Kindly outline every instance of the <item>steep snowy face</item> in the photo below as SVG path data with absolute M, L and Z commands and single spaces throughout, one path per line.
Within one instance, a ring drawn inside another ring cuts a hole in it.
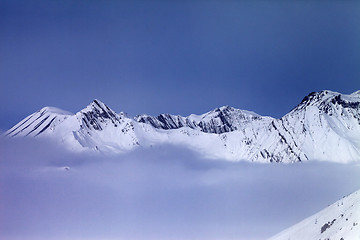
M 123 117 L 117 115 L 116 113 L 103 103 L 98 100 L 94 100 L 92 103 L 87 106 L 87 107 L 76 114 L 78 118 L 81 122 L 81 127 L 90 130 L 96 130 L 100 131 L 107 127 L 109 125 L 113 125 L 111 126 L 116 127 L 124 121 Z
M 259 122 L 265 119 L 270 117 L 263 117 L 255 113 L 248 111 L 237 109 L 227 106 L 223 106 L 207 113 L 201 115 L 197 115 L 193 114 L 187 117 L 183 117 L 178 115 L 162 114 L 158 116 L 154 117 L 147 115 L 140 115 L 135 118 L 138 122 L 143 123 L 147 123 L 158 129 L 176 129 L 186 127 L 199 130 L 206 133 L 214 133 L 219 134 L 227 132 L 231 132 L 245 127 L 250 123 Z
M 268 240 L 305 240 L 333 239 L 340 240 L 360 240 L 360 190 L 348 196 L 347 196 L 319 212 L 295 225 L 283 231 Z
M 301 102 L 293 111 L 306 108 L 310 106 L 316 106 L 323 113 L 332 114 L 336 112 L 340 107 L 344 109 L 358 111 L 360 106 L 360 91 L 355 92 L 349 95 L 342 94 L 334 92 L 328 90 L 324 90 L 326 91 L 314 92 L 310 93 L 309 95 L 304 98 Z
M 312 93 L 305 97 L 300 104 L 289 113 L 274 123 L 274 125 L 283 136 L 293 149 L 297 149 L 305 154 L 303 159 L 310 159 L 327 160 L 337 158 L 344 162 L 358 160 L 360 155 L 360 96 L 357 92 L 347 95 L 329 91 L 320 91 L 322 92 Z
M 145 115 L 140 115 L 135 117 L 135 120 L 141 123 L 144 123 L 149 124 L 154 127 L 158 129 L 162 129 L 166 130 L 171 129 L 177 129 L 186 126 L 190 126 L 188 127 L 194 128 L 195 127 L 190 124 L 192 123 L 186 123 L 186 118 L 183 117 L 178 115 L 162 114 L 158 116 L 154 117 L 147 115 L 143 114 Z
M 32 114 L 20 122 L 10 129 L 4 134 L 7 136 L 36 136 L 45 132 L 46 131 L 52 131 L 54 126 L 62 122 L 73 114 L 70 113 L 57 108 L 51 107 L 45 107 L 40 110 Z
M 78 131 L 73 131 L 74 138 L 84 147 L 97 150 L 116 152 L 120 152 L 124 150 L 128 150 L 139 144 L 134 129 L 133 121 L 124 114 L 117 114 L 106 105 L 98 100 L 94 100 L 92 103 L 75 115 L 79 125 Z

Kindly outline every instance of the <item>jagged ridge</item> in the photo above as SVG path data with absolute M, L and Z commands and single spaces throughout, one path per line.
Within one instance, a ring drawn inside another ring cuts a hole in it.
M 201 115 L 191 115 L 187 117 L 176 115 L 164 114 L 154 117 L 147 115 L 139 115 L 133 119 L 128 117 L 123 113 L 117 114 L 101 101 L 95 100 L 82 110 L 75 114 L 68 113 L 55 108 L 46 107 L 24 119 L 4 134 L 8 136 L 47 136 L 67 144 L 71 149 L 78 150 L 90 149 L 102 151 L 119 152 L 127 151 L 139 145 L 145 147 L 160 143 L 181 144 L 198 151 L 209 157 L 225 158 L 231 160 L 246 160 L 264 162 L 297 162 L 312 159 L 336 161 L 340 162 L 359 161 L 360 157 L 360 91 L 347 95 L 329 91 L 313 92 L 305 97 L 296 107 L 283 117 L 279 119 L 261 116 L 253 112 L 236 109 L 228 106 L 221 107 Z
M 228 106 L 223 106 L 207 113 L 200 115 L 196 115 L 194 114 L 187 117 L 176 115 L 164 114 L 154 117 L 147 115 L 140 115 L 134 118 L 137 121 L 143 123 L 147 123 L 158 129 L 176 129 L 184 127 L 188 127 L 193 129 L 197 129 L 203 132 L 208 133 L 214 133 L 219 134 L 234 131 L 244 127 L 248 123 L 252 121 L 261 121 L 264 117 L 252 112 L 242 110 L 233 108 Z

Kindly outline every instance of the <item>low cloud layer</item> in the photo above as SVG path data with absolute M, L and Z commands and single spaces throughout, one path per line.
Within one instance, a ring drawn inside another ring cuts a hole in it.
M 343 196 L 360 188 L 360 166 L 313 162 L 302 164 L 259 164 L 244 162 L 233 163 L 221 160 L 208 160 L 182 148 L 167 146 L 145 149 L 122 155 L 111 156 L 68 153 L 62 149 L 42 141 L 30 141 L 22 139 L 12 140 L 0 139 L 0 239 L 7 239 L 55 239 L 115 239 L 138 240 L 164 239 L 179 240 L 223 239 L 252 240 L 265 239 L 320 210 Z

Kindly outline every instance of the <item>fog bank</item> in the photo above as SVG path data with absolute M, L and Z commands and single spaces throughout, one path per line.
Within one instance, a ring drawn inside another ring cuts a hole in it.
M 0 239 L 7 239 L 76 239 L 121 239 L 132 240 L 171 239 L 175 240 L 198 239 L 220 239 L 255 240 L 267 238 L 320 210 L 343 196 L 360 188 L 360 166 L 335 164 L 315 161 L 301 164 L 260 164 L 245 162 L 232 162 L 204 159 L 192 152 L 182 148 L 171 146 L 164 146 L 140 150 L 117 156 L 111 156 L 69 153 L 44 141 L 30 141 L 22 139 L 0 140 Z

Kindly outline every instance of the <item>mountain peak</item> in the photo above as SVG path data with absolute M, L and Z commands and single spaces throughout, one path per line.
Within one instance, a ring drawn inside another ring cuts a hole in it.
M 341 114 L 341 110 L 343 115 L 345 110 L 349 110 L 354 111 L 350 114 L 357 118 L 357 113 L 355 113 L 359 110 L 360 104 L 360 95 L 358 95 L 360 91 L 355 92 L 349 95 L 331 91 L 327 90 L 317 92 L 313 92 L 304 97 L 300 104 L 299 104 L 289 113 L 287 115 L 304 110 L 309 109 L 309 107 L 313 108 L 314 107 L 319 109 L 319 113 L 324 113 L 330 115 L 337 113 L 337 114 Z
M 107 122 L 105 121 L 110 120 L 114 126 L 117 126 L 119 122 L 122 117 L 122 115 L 118 115 L 104 103 L 97 99 L 94 99 L 87 107 L 83 109 L 78 113 L 77 114 L 81 120 L 83 126 L 87 126 L 88 128 L 92 128 L 96 130 L 102 130 L 101 122 L 102 123 Z
M 328 90 L 322 90 L 324 91 L 316 92 L 312 92 L 305 96 L 300 103 L 292 110 L 295 111 L 300 110 L 305 108 L 309 106 L 316 106 L 321 108 L 328 107 L 327 105 L 332 102 L 337 96 L 338 98 L 342 96 L 342 94 Z
M 104 109 L 108 108 L 106 104 L 101 101 L 97 99 L 94 99 L 87 107 L 103 108 L 106 108 Z
M 230 111 L 236 109 L 228 105 L 226 105 L 221 107 L 216 109 L 216 110 L 223 111 Z
M 59 108 L 49 106 L 45 106 L 47 107 L 44 107 L 37 112 L 44 113 L 53 113 L 61 115 L 72 115 L 73 113 L 63 110 Z
M 74 114 L 55 107 L 51 107 L 47 106 L 30 115 L 26 118 L 21 121 L 6 132 L 5 135 L 13 137 L 18 135 L 21 136 L 36 136 L 46 131 L 48 131 L 55 122 L 60 122 Z
M 357 91 L 352 93 L 351 95 L 358 96 L 360 96 L 360 90 Z
M 312 92 L 308 94 L 308 95 L 304 97 L 300 104 L 307 103 L 313 101 L 325 100 L 330 97 L 332 97 L 339 94 L 339 93 L 334 92 L 329 90 L 322 90 L 324 91 L 316 92 Z
M 101 113 L 103 113 L 111 115 L 113 118 L 116 114 L 115 111 L 114 111 L 107 106 L 106 104 L 101 101 L 97 99 L 94 99 L 89 105 L 80 111 L 80 112 L 84 113 L 85 112 L 94 112 L 94 111 L 100 114 Z

